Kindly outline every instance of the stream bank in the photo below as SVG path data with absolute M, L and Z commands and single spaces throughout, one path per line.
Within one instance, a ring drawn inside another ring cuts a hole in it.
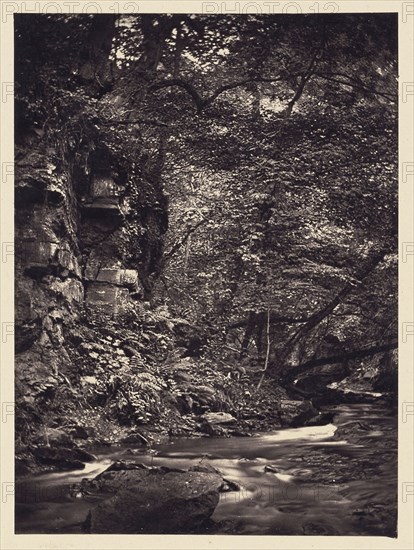
M 119 384 L 115 390 L 107 383 L 105 395 L 101 389 L 102 383 L 79 389 L 78 394 L 84 398 L 75 404 L 72 396 L 58 401 L 45 401 L 44 405 L 51 404 L 49 416 L 34 414 L 40 420 L 31 424 L 30 433 L 24 440 L 19 437 L 16 444 L 16 474 L 20 477 L 41 472 L 77 469 L 94 460 L 94 448 L 121 445 L 140 446 L 145 450 L 169 441 L 175 437 L 207 438 L 212 437 L 250 437 L 257 433 L 283 428 L 325 425 L 333 421 L 332 407 L 345 403 L 370 403 L 374 406 L 381 405 L 391 411 L 395 409 L 395 394 L 372 392 L 370 387 L 360 387 L 350 384 L 346 391 L 339 387 L 328 387 L 310 399 L 290 395 L 273 380 L 267 378 L 258 391 L 256 387 L 259 374 L 255 372 L 248 373 L 239 379 L 229 377 L 229 370 L 219 369 L 206 360 L 185 358 L 177 361 L 171 366 L 144 371 L 141 377 L 158 384 L 152 395 L 156 397 L 156 409 L 146 418 L 126 418 L 119 412 L 129 386 L 123 384 L 126 375 L 120 372 L 117 379 Z M 146 387 L 134 390 L 145 396 Z M 204 382 L 201 386 L 196 382 L 201 376 Z M 104 395 L 103 402 L 98 401 Z

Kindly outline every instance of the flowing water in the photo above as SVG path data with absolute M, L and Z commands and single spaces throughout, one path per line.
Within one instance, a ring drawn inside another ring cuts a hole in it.
M 394 535 L 397 485 L 396 461 L 392 441 L 396 429 L 395 420 L 388 412 L 371 405 L 347 405 L 334 408 L 334 424 L 318 427 L 288 428 L 244 438 L 177 438 L 166 444 L 154 445 L 154 453 L 134 457 L 146 465 L 186 468 L 198 464 L 209 464 L 220 470 L 225 478 L 236 481 L 242 490 L 223 493 L 212 518 L 217 526 L 216 533 L 283 535 Z M 69 487 L 85 478 L 92 478 L 107 468 L 115 460 L 130 459 L 125 446 L 108 449 L 95 449 L 98 460 L 80 471 L 41 474 L 18 482 L 16 488 L 16 533 L 81 533 L 81 525 L 92 505 L 86 498 L 70 492 Z M 362 422 L 365 429 L 357 444 L 333 438 L 337 426 L 356 420 Z

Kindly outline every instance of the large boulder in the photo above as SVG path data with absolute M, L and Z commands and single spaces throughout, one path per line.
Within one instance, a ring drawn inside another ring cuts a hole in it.
M 96 457 L 84 449 L 77 447 L 70 448 L 62 447 L 40 446 L 30 448 L 33 455 L 40 464 L 46 465 L 58 470 L 67 470 L 84 469 L 84 462 L 92 462 L 96 460 Z
M 68 434 L 64 431 L 59 429 L 46 427 L 39 431 L 37 435 L 34 439 L 36 443 L 37 443 L 54 447 L 70 447 L 74 446 L 73 438 Z
M 224 412 L 212 412 L 208 413 L 205 413 L 201 418 L 203 421 L 211 425 L 222 425 L 235 424 L 236 420 L 230 413 Z
M 151 444 L 148 440 L 144 435 L 137 431 L 133 431 L 126 436 L 121 439 L 120 441 L 121 443 L 125 443 L 143 446 L 148 446 Z
M 63 470 L 69 470 L 84 469 L 84 462 L 73 453 L 73 449 L 64 448 L 62 447 L 58 448 L 48 447 L 36 447 L 31 450 L 33 455 L 40 464 L 49 466 L 54 469 Z
M 238 421 L 230 413 L 222 412 L 211 412 L 203 414 L 200 418 L 201 418 L 201 424 L 200 429 L 204 432 L 212 436 L 217 436 L 228 435 L 226 427 L 234 425 Z
M 225 404 L 225 396 L 223 392 L 213 386 L 207 385 L 199 385 L 182 382 L 180 385 L 183 395 L 185 395 L 191 399 L 191 411 L 197 414 L 202 414 L 207 411 L 220 411 Z
M 306 422 L 318 416 L 319 412 L 312 404 L 311 402 L 307 400 L 303 401 L 297 400 L 282 399 L 280 403 L 280 418 L 283 426 L 296 427 L 304 426 Z
M 335 363 L 337 364 L 326 365 L 315 367 L 299 375 L 295 385 L 298 388 L 313 394 L 318 393 L 324 393 L 328 384 L 342 380 L 351 373 L 347 364 L 343 363 Z
M 186 471 L 164 468 L 142 469 L 134 469 L 105 471 L 87 484 L 88 488 L 87 494 L 93 493 L 103 500 L 90 511 L 84 527 L 87 532 L 95 534 L 152 534 L 195 533 L 210 518 L 219 501 L 219 493 L 224 484 L 224 480 L 218 473 L 207 471 Z

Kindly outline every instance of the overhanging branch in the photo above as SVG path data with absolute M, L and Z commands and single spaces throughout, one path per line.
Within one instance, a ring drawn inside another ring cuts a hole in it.
M 358 79 L 354 77 L 341 73 L 329 73 L 315 72 L 313 76 L 321 78 L 328 81 L 340 84 L 362 91 L 373 94 L 386 99 L 394 103 L 398 102 L 398 94 L 393 95 L 367 86 Z
M 386 343 L 377 344 L 368 348 L 365 348 L 344 352 L 338 355 L 313 359 L 286 371 L 281 378 L 284 383 L 290 383 L 299 375 L 314 367 L 338 363 L 355 359 L 360 359 L 393 350 L 398 348 L 398 340 L 393 340 Z
M 154 92 L 164 88 L 177 86 L 185 90 L 193 100 L 199 113 L 207 106 L 211 104 L 218 96 L 225 92 L 250 83 L 255 82 L 269 83 L 276 82 L 281 80 L 281 75 L 278 75 L 272 78 L 260 77 L 252 78 L 248 78 L 238 81 L 220 86 L 209 96 L 207 98 L 203 98 L 191 83 L 183 79 L 178 78 L 168 79 L 154 83 L 148 90 Z
M 179 87 L 183 89 L 190 95 L 194 102 L 197 108 L 197 111 L 200 112 L 203 108 L 205 102 L 198 92 L 192 84 L 182 79 L 176 78 L 168 79 L 163 81 L 157 82 L 150 86 L 149 91 L 152 92 L 157 91 L 161 89 L 174 86 Z
M 310 317 L 304 317 L 300 318 L 285 316 L 280 316 L 276 314 L 271 314 L 269 318 L 269 323 L 271 324 L 284 323 L 291 324 L 304 323 L 308 321 Z M 234 329 L 245 327 L 248 323 L 248 319 L 241 319 L 234 322 L 227 326 L 229 330 Z

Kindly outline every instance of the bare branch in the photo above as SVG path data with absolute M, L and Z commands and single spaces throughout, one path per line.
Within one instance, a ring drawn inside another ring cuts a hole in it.
M 282 323 L 291 324 L 306 323 L 309 319 L 309 317 L 298 317 L 298 318 L 286 316 L 280 316 L 276 314 L 270 314 L 269 321 L 270 324 L 275 324 Z M 230 324 L 228 327 L 229 330 L 234 329 L 245 327 L 248 323 L 248 319 L 241 319 Z
M 281 80 L 281 74 L 273 78 L 260 77 L 254 78 L 248 78 L 235 82 L 223 85 L 216 89 L 208 98 L 204 99 L 198 92 L 192 84 L 182 79 L 177 78 L 169 79 L 155 83 L 148 89 L 151 91 L 156 91 L 168 87 L 177 86 L 185 90 L 192 98 L 196 106 L 199 113 L 207 106 L 211 104 L 218 96 L 225 92 L 247 84 L 253 82 L 265 82 L 269 83 L 276 82 Z
M 314 367 L 328 364 L 332 364 L 375 355 L 380 353 L 384 353 L 398 348 L 398 341 L 394 339 L 390 339 L 388 342 L 382 343 L 377 343 L 373 346 L 355 350 L 344 351 L 337 355 L 326 357 L 321 357 L 316 359 L 312 359 L 290 369 L 286 371 L 282 374 L 281 380 L 283 384 L 290 383 L 299 375 L 308 370 Z
M 181 239 L 178 240 L 167 253 L 165 253 L 164 257 L 165 263 L 184 245 L 192 234 L 202 225 L 208 221 L 208 218 L 204 218 L 194 225 L 195 226 L 190 227 Z
M 382 97 L 394 103 L 398 102 L 398 94 L 389 94 L 364 85 L 360 80 L 354 77 L 341 73 L 327 73 L 315 72 L 314 76 L 333 82 L 344 85 Z M 339 78 L 335 78 L 336 76 L 345 78 L 348 80 L 342 80 Z
M 279 76 L 272 78 L 256 77 L 258 78 L 249 78 L 239 81 L 223 85 L 215 90 L 209 97 L 206 101 L 205 100 L 206 105 L 210 104 L 221 94 L 225 92 L 250 83 L 255 82 L 257 83 L 266 82 L 270 83 L 282 80 L 280 74 Z
M 324 45 L 322 44 L 321 48 L 315 50 L 314 54 L 304 74 L 300 78 L 299 84 L 297 89 L 293 97 L 289 102 L 287 107 L 285 111 L 285 116 L 288 117 L 291 115 L 294 106 L 301 97 L 307 83 L 311 78 L 314 74 L 314 69 L 318 60 L 319 60 L 322 54 Z
M 169 87 L 175 86 L 183 88 L 192 98 L 197 108 L 197 111 L 200 112 L 204 106 L 204 101 L 192 84 L 182 79 L 176 78 L 168 79 L 154 84 L 150 86 L 149 91 L 156 91 L 164 88 Z

